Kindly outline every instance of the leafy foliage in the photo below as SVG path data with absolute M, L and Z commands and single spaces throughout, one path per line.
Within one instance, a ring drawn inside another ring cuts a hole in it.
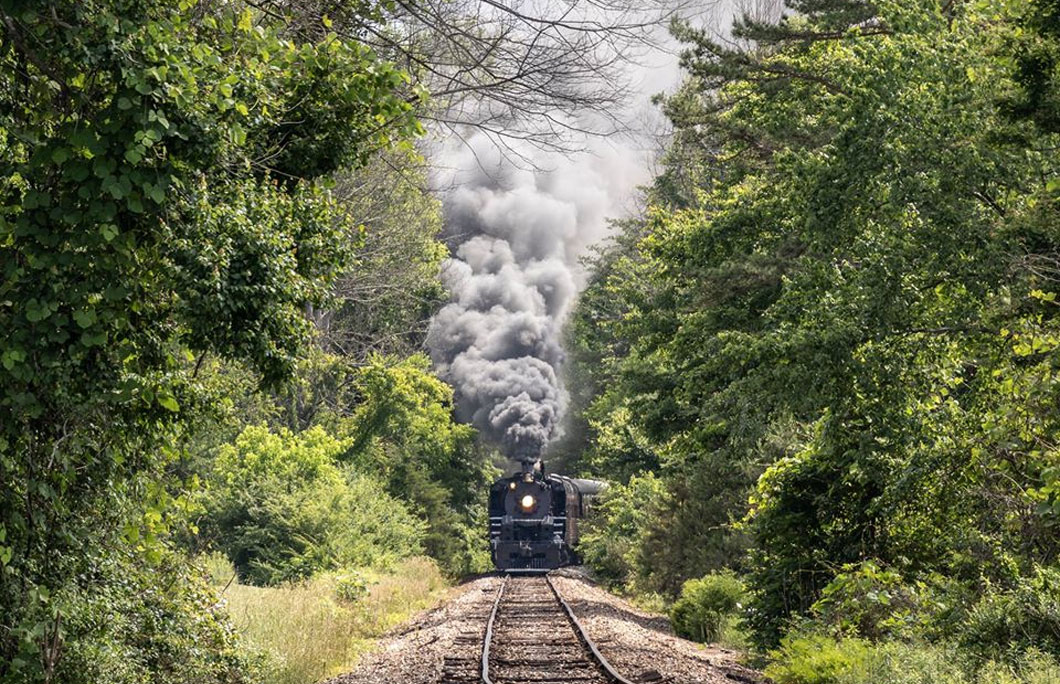
M 922 642 L 891 641 L 879 644 L 856 638 L 836 639 L 811 633 L 784 638 L 780 648 L 771 653 L 775 661 L 766 668 L 766 673 L 779 684 L 876 684 L 880 682 L 899 684 L 1044 684 L 1056 680 L 1060 673 L 1060 664 L 1054 658 L 1033 650 L 1019 657 L 1014 664 L 998 661 L 974 662 L 952 645 L 938 645 Z
M 474 443 L 474 429 L 455 421 L 453 414 L 453 389 L 428 372 L 429 362 L 425 356 L 415 355 L 393 364 L 378 357 L 359 371 L 359 387 L 363 397 L 342 427 L 350 442 L 345 458 L 379 477 L 392 495 L 405 498 L 413 511 L 428 521 L 424 547 L 452 576 L 485 570 L 488 564 L 485 545 L 481 543 L 481 530 L 485 529 L 485 503 L 482 494 L 496 473 L 481 447 Z
M 169 553 L 160 563 L 148 564 L 126 550 L 120 557 L 109 556 L 94 568 L 99 575 L 90 591 L 74 587 L 55 596 L 55 606 L 65 618 L 63 648 L 65 652 L 54 673 L 57 680 L 71 684 L 92 684 L 103 681 L 118 684 L 164 683 L 185 684 L 258 681 L 265 663 L 231 627 L 216 592 L 190 569 L 185 557 Z
M 473 429 L 455 422 L 452 412 L 452 390 L 429 372 L 427 359 L 420 355 L 399 359 L 370 356 L 363 364 L 316 349 L 300 362 L 293 379 L 269 395 L 248 400 L 245 374 L 232 367 L 211 370 L 210 386 L 230 406 L 199 427 L 189 449 L 195 453 L 187 468 L 215 491 L 210 498 L 215 513 L 231 505 L 234 511 L 249 511 L 248 495 L 261 515 L 278 516 L 280 520 L 319 516 L 322 498 L 335 479 L 315 478 L 304 483 L 297 498 L 284 499 L 285 494 L 250 493 L 229 485 L 222 463 L 233 448 L 241 450 L 239 433 L 272 432 L 270 449 L 299 451 L 308 446 L 321 450 L 320 463 L 354 481 L 364 480 L 383 490 L 365 495 L 380 499 L 370 514 L 388 519 L 384 506 L 393 504 L 425 522 L 423 548 L 451 577 L 485 569 L 489 560 L 481 537 L 485 512 L 481 492 L 495 475 L 486 451 L 475 443 Z M 215 528 L 209 535 L 185 540 L 193 551 L 207 543 L 223 546 L 237 528 L 227 524 L 224 531 Z M 381 553 L 387 553 L 386 540 L 369 535 L 364 544 L 382 542 Z M 330 561 L 319 567 L 311 563 L 305 573 L 335 564 Z M 294 476 L 276 475 L 278 484 Z M 360 511 L 369 516 L 368 504 L 360 504 Z M 360 557 L 374 563 L 363 548 Z M 306 540 L 307 552 L 315 545 Z
M 206 513 L 202 526 L 204 539 L 224 551 L 244 582 L 269 585 L 306 578 L 325 570 L 378 566 L 420 552 L 423 533 L 421 524 L 375 480 L 341 469 L 335 459 L 349 446 L 316 426 L 296 435 L 284 429 L 272 434 L 265 426 L 247 427 L 233 445 L 220 449 L 210 481 L 215 485 L 206 495 Z
M 1060 571 L 1050 568 L 1037 568 L 1032 577 L 1022 578 L 1012 589 L 988 591 L 969 612 L 968 620 L 962 627 L 960 638 L 963 645 L 983 659 L 1005 660 L 1031 650 L 1052 653 L 1060 652 Z
M 674 603 L 670 611 L 671 620 L 676 634 L 705 643 L 717 641 L 725 621 L 733 618 L 746 602 L 746 590 L 740 579 L 730 570 L 718 573 L 710 574 L 698 579 L 689 580 L 683 585 L 680 596 Z
M 60 591 L 91 591 L 99 576 L 81 564 L 115 542 L 126 543 L 149 563 L 161 561 L 172 507 L 181 508 L 187 483 L 168 479 L 166 469 L 177 460 L 176 440 L 202 400 L 198 372 L 205 354 L 243 361 L 268 384 L 288 375 L 312 330 L 303 313 L 310 304 L 322 302 L 342 262 L 341 235 L 356 234 L 353 218 L 339 211 L 327 188 L 330 173 L 363 162 L 378 148 L 420 132 L 402 91 L 405 75 L 356 42 L 331 36 L 293 42 L 281 22 L 241 5 L 147 0 L 104 2 L 53 0 L 46 3 L 0 3 L 0 412 L 0 623 L 0 676 L 29 681 L 54 679 L 66 636 L 61 608 L 47 599 Z
M 723 43 L 687 24 L 675 25 L 689 79 L 664 105 L 676 129 L 666 169 L 649 193 L 650 209 L 600 258 L 573 320 L 580 363 L 596 389 L 581 405 L 588 434 L 584 468 L 625 478 L 645 470 L 659 474 L 666 495 L 621 556 L 665 557 L 672 569 L 652 570 L 653 587 L 675 595 L 681 581 L 730 565 L 748 571 L 751 626 L 759 646 L 821 653 L 810 669 L 831 680 L 875 646 L 870 640 L 917 638 L 960 641 L 961 630 L 975 622 L 963 608 L 983 599 L 984 642 L 974 650 L 1016 666 L 1028 646 L 1056 652 L 1056 645 L 1017 639 L 1016 651 L 1005 651 L 1014 634 L 987 614 L 1057 560 L 1056 285 L 1058 273 L 1056 130 L 1051 107 L 1056 67 L 1055 2 L 915 3 L 830 1 L 788 3 L 791 12 L 772 23 L 743 19 L 733 30 L 744 44 Z M 1049 589 L 1038 583 L 1009 608 L 1046 631 Z M 782 639 L 807 618 L 826 630 L 857 635 L 838 647 L 831 633 L 799 643 Z M 805 671 L 790 681 L 816 681 Z
M 926 633 L 926 623 L 945 611 L 937 598 L 935 589 L 922 582 L 917 583 L 909 582 L 895 571 L 878 567 L 873 561 L 865 561 L 857 565 L 848 565 L 821 591 L 821 597 L 811 609 L 817 623 L 828 628 L 834 634 L 866 638 L 876 641 L 889 637 Z
M 637 587 L 641 589 L 648 573 L 648 561 L 643 555 L 644 538 L 665 492 L 662 482 L 651 473 L 632 477 L 627 485 L 613 484 L 604 491 L 594 503 L 593 515 L 587 519 L 580 533 L 578 551 L 603 580 L 615 586 Z

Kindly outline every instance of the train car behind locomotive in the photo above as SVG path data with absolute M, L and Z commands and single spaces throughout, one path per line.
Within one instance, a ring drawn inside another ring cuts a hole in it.
M 553 474 L 544 475 L 543 464 L 536 468 L 526 468 L 523 472 L 498 480 L 491 486 L 489 502 L 490 540 L 491 554 L 495 567 L 500 570 L 548 570 L 581 562 L 575 548 L 578 538 L 578 522 L 590 513 L 593 498 L 603 490 L 604 483 L 592 480 L 570 478 Z

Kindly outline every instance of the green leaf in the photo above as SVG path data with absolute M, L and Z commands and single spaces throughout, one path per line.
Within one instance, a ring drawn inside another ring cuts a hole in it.
M 100 226 L 99 231 L 105 241 L 110 242 L 120 233 L 117 226 L 113 224 L 104 224 Z
M 11 370 L 18 364 L 25 360 L 25 352 L 20 349 L 7 349 L 0 357 L 0 362 L 6 370 Z
M 26 302 L 26 318 L 32 322 L 39 322 L 49 317 L 52 312 L 52 305 L 43 302 L 39 302 L 36 298 L 32 298 Z
M 101 346 L 106 342 L 107 336 L 106 331 L 98 331 L 94 333 L 86 330 L 80 337 L 80 341 L 83 346 L 90 347 Z
M 172 412 L 178 412 L 180 409 L 179 404 L 174 396 L 166 390 L 160 390 L 156 397 L 158 404 L 164 408 Z
M 73 316 L 75 320 L 81 328 L 87 328 L 94 324 L 97 320 L 95 310 L 93 309 L 82 309 L 74 312 Z
M 164 203 L 165 199 L 165 193 L 159 185 L 148 184 L 145 188 L 145 191 L 148 197 L 156 203 L 160 205 Z

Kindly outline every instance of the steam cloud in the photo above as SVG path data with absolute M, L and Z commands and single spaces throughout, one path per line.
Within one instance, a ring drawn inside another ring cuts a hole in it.
M 605 150 L 603 154 L 567 160 L 546 173 L 513 168 L 489 141 L 478 140 L 450 163 L 458 170 L 447 182 L 453 188 L 445 196 L 446 235 L 454 255 L 443 269 L 443 281 L 452 299 L 433 319 L 427 340 L 437 370 L 456 390 L 458 414 L 501 445 L 511 458 L 535 459 L 558 432 L 568 397 L 562 383 L 562 328 L 583 276 L 577 263 L 586 246 L 606 236 L 608 219 L 640 178 L 644 163 L 628 150 Z
M 550 172 L 531 172 L 511 165 L 493 141 L 481 136 L 440 153 L 452 172 L 436 178 L 443 189 L 447 240 L 454 256 L 444 268 L 443 279 L 452 299 L 433 319 L 427 340 L 437 372 L 456 389 L 458 417 L 473 424 L 517 459 L 535 459 L 560 431 L 568 396 L 563 386 L 561 331 L 584 276 L 577 259 L 608 234 L 608 219 L 628 212 L 636 187 L 651 178 L 655 135 L 660 134 L 661 113 L 649 100 L 653 93 L 673 90 L 682 79 L 674 49 L 661 32 L 659 49 L 641 56 L 641 65 L 627 64 L 634 97 L 623 116 L 647 137 L 589 141 L 593 153 L 563 157 L 519 149 L 518 154 Z M 690 16 L 725 38 L 736 13 L 768 19 L 780 12 L 777 0 L 721 0 Z

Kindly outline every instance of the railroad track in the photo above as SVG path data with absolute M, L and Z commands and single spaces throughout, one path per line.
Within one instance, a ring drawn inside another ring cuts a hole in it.
M 504 578 L 495 598 L 482 640 L 482 651 L 476 680 L 484 684 L 633 684 L 618 674 L 601 654 L 551 580 L 547 575 L 509 575 Z

